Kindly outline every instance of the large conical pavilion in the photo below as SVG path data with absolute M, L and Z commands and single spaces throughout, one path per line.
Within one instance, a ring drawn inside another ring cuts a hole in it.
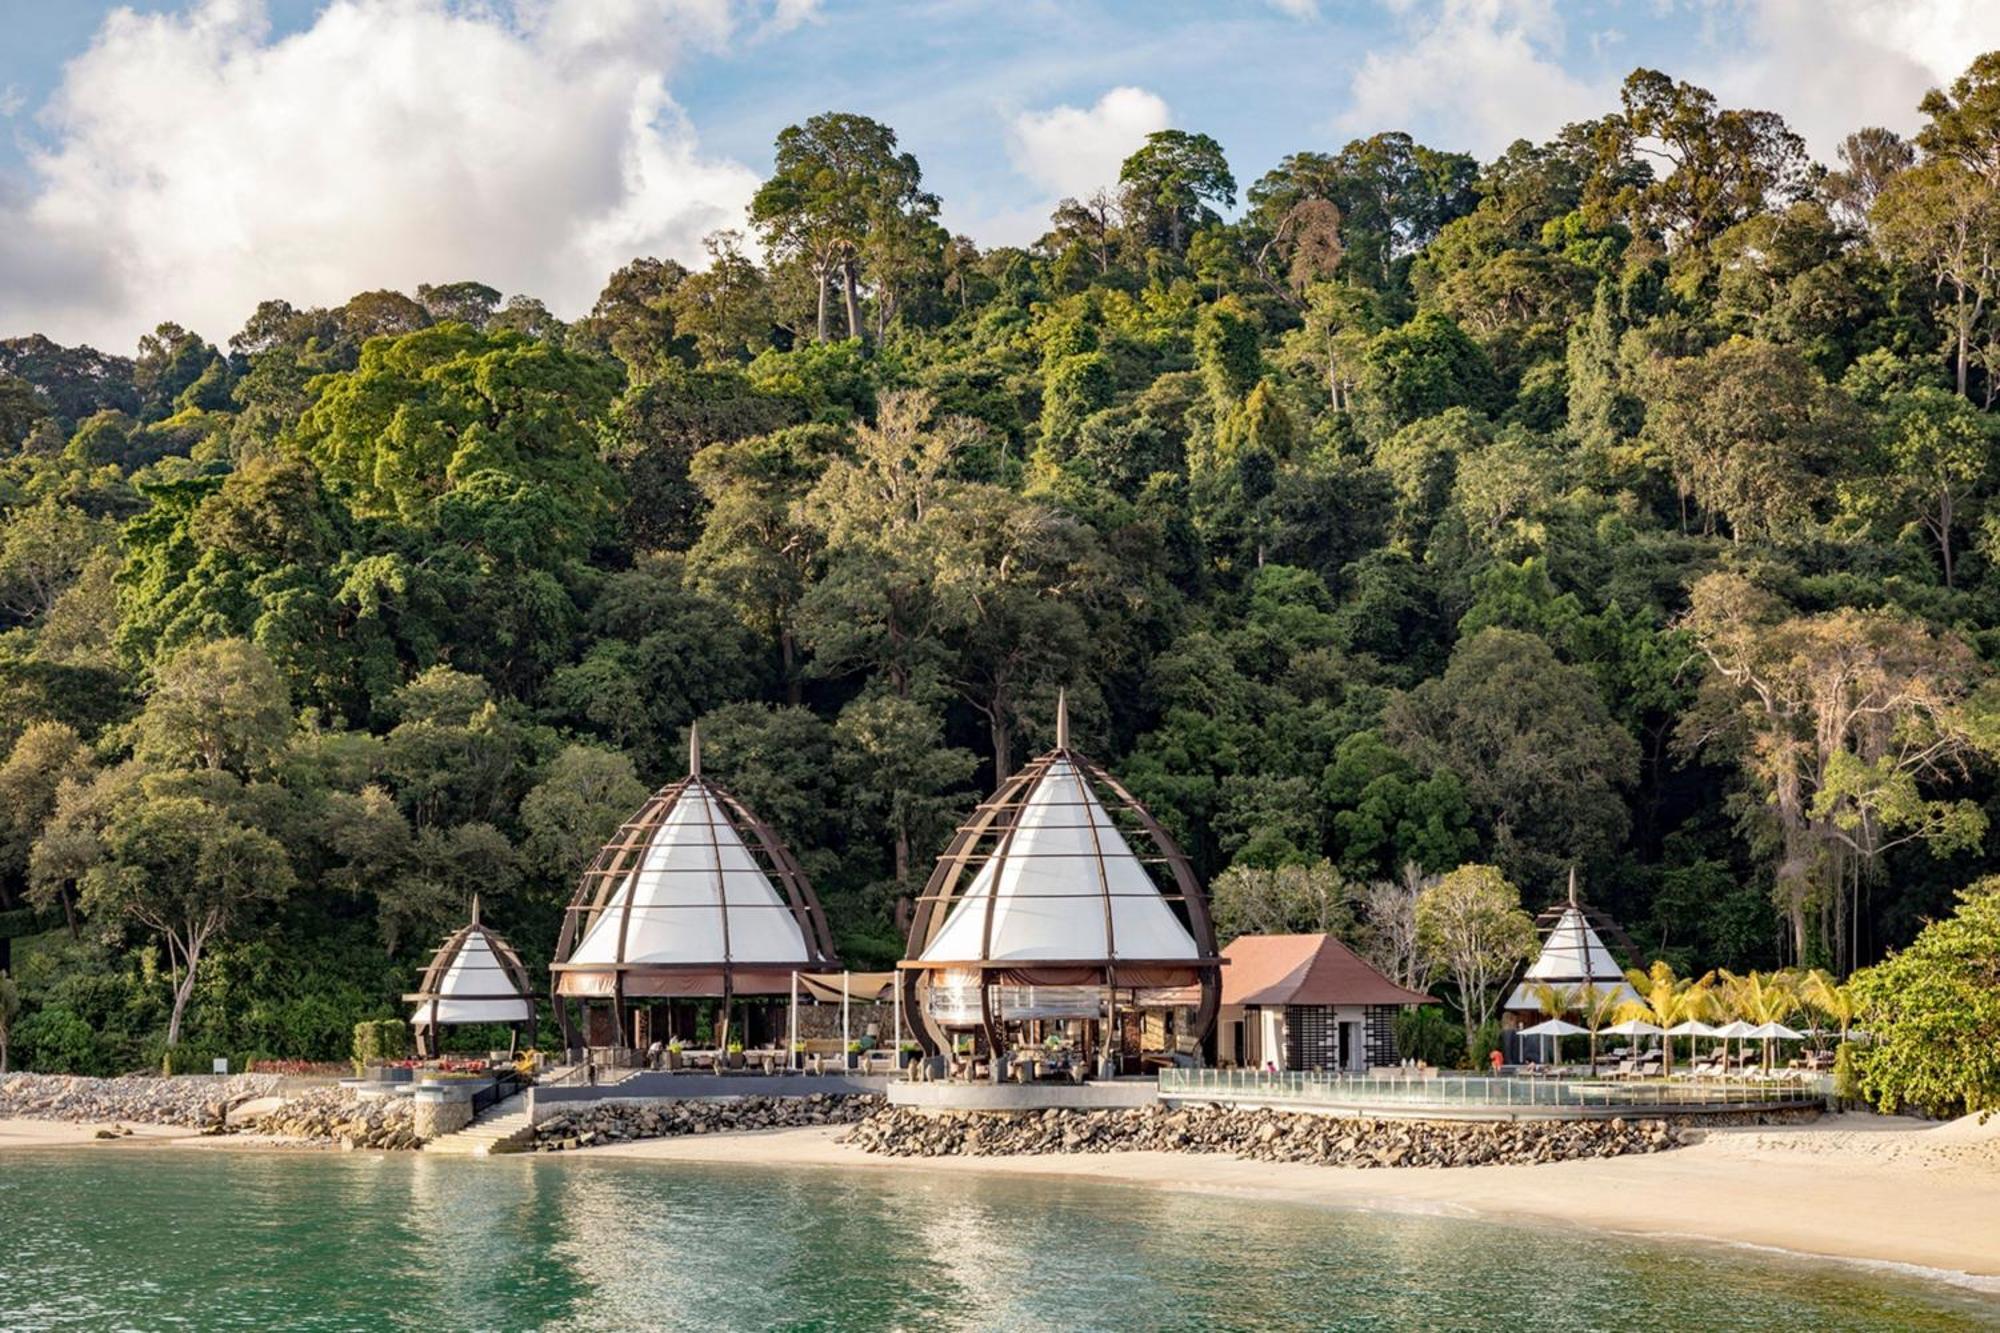
M 1588 987 L 1600 994 L 1614 993 L 1627 1000 L 1639 999 L 1603 938 L 1609 934 L 1630 956 L 1633 952 L 1622 930 L 1604 914 L 1582 903 L 1573 866 L 1569 875 L 1567 898 L 1538 915 L 1537 924 L 1544 936 L 1539 953 L 1509 997 L 1502 1012 L 1513 1014 L 1542 1012 L 1536 989 L 1542 984 L 1580 995 Z
M 440 1027 L 452 1025 L 507 1024 L 513 1027 L 516 1042 L 522 1026 L 534 1023 L 535 1011 L 527 970 L 509 943 L 482 922 L 478 895 L 473 896 L 469 923 L 446 938 L 425 970 L 418 991 L 402 997 L 414 1006 L 410 1022 L 420 1055 L 438 1053 Z
M 957 1030 L 980 1033 L 993 1052 L 1015 1045 L 1026 1024 L 1081 1026 L 1094 1048 L 1136 1060 L 1149 1039 L 1157 1053 L 1200 1046 L 1211 1033 L 1218 1004 L 1220 963 L 1204 894 L 1180 848 L 1144 807 L 1103 768 L 1070 747 L 1066 703 L 1059 697 L 1055 748 L 1027 763 L 974 811 L 940 859 L 916 908 L 902 971 L 905 999 L 921 1044 L 935 1055 Z M 1178 1033 L 1145 1019 L 1190 1008 Z
M 735 997 L 786 995 L 794 972 L 827 970 L 837 966 L 824 913 L 799 863 L 775 832 L 733 795 L 701 776 L 700 736 L 691 730 L 688 775 L 656 792 L 604 847 L 583 874 L 566 915 L 552 966 L 554 993 L 567 1044 L 572 1044 L 568 1001 L 608 1001 L 612 1024 L 588 1044 L 641 1046 L 651 1024 L 634 1021 L 657 1001 L 684 998 L 720 998 L 724 1025 Z

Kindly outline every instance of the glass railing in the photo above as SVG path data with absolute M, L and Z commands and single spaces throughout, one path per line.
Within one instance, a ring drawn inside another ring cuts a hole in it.
M 1160 1095 L 1165 1098 L 1331 1106 L 1396 1108 L 1405 1106 L 1522 1108 L 1633 1109 L 1808 1103 L 1824 1099 L 1827 1090 L 1822 1079 L 1802 1081 L 1612 1081 L 1583 1078 L 1535 1078 L 1473 1075 L 1365 1076 L 1326 1073 L 1172 1068 L 1159 1071 Z

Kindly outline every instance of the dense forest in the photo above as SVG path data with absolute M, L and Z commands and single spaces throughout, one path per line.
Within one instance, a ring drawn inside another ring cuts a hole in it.
M 104 1073 L 185 1053 L 337 1057 L 357 1020 L 386 1014 L 470 898 L 540 967 L 581 865 L 650 787 L 678 776 L 697 720 L 707 766 L 792 842 L 826 902 L 844 958 L 868 966 L 900 954 L 903 912 L 960 813 L 1052 735 L 1055 692 L 1067 688 L 1078 744 L 1118 772 L 1183 842 L 1230 927 L 1380 929 L 1370 906 L 1469 862 L 1498 867 L 1533 911 L 1558 898 L 1573 866 L 1588 898 L 1676 968 L 1858 967 L 1904 945 L 2000 859 L 2000 503 L 2000 52 L 1925 99 L 1915 139 L 1859 127 L 1823 166 L 1781 119 L 1641 69 L 1604 116 L 1486 162 L 1390 133 L 1290 155 L 1246 184 L 1206 134 L 1153 133 L 1104 192 L 1062 202 L 1033 247 L 987 249 L 952 233 L 890 126 L 834 113 L 785 129 L 741 230 L 710 236 L 703 266 L 636 258 L 575 323 L 473 280 L 363 293 L 335 309 L 266 301 L 223 346 L 164 323 L 128 357 L 24 335 L 0 341 L 0 934 L 11 949 L 14 1056 L 41 1068 Z

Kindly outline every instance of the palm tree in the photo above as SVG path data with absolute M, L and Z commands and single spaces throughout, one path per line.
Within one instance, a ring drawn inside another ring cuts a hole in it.
M 1623 1003 L 1616 1009 L 1620 1019 L 1632 1018 L 1649 1021 L 1665 1030 L 1710 1013 L 1712 998 L 1709 989 L 1713 981 L 1712 972 L 1697 979 L 1676 977 L 1671 964 L 1656 959 L 1647 970 L 1628 969 L 1625 980 L 1637 993 L 1640 999 Z M 1673 1055 L 1671 1039 L 1666 1039 L 1663 1074 L 1671 1076 Z
M 1720 974 L 1727 1005 L 1737 1018 L 1758 1025 L 1783 1023 L 1799 1009 L 1799 999 L 1788 977 L 1781 973 L 1765 974 L 1754 972 L 1740 976 L 1723 969 Z M 1765 1065 L 1769 1065 L 1771 1043 L 1767 1039 L 1764 1044 Z
M 1535 982 L 1529 987 L 1538 1010 L 1548 1019 L 1560 1020 L 1576 1007 L 1576 992 L 1571 988 L 1544 982 Z M 1550 1063 L 1560 1064 L 1560 1038 L 1554 1038 L 1555 1051 L 1558 1058 Z
M 1841 1042 L 1845 1044 L 1859 1008 L 1851 985 L 1837 982 L 1832 974 L 1823 969 L 1814 969 L 1807 973 L 1799 987 L 1800 997 L 1808 1007 L 1839 1028 Z
M 1614 988 L 1601 988 L 1590 982 L 1578 987 L 1575 995 L 1576 1005 L 1584 1024 L 1589 1030 L 1590 1072 L 1594 1077 L 1597 1067 L 1599 1034 L 1604 1027 L 1616 1021 L 1616 1015 L 1626 1004 L 1619 990 Z

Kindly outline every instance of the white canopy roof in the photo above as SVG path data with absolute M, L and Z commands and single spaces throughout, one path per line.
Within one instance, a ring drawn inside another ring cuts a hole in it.
M 1504 1006 L 1509 1010 L 1540 1010 L 1533 989 L 1538 983 L 1570 989 L 1591 985 L 1600 993 L 1615 992 L 1621 1001 L 1639 1001 L 1640 995 L 1625 981 L 1624 974 L 1575 899 L 1572 880 L 1572 897 L 1543 943 L 1540 952 Z
M 1065 750 L 1057 753 L 1026 796 L 1013 828 L 978 872 L 922 955 L 923 962 L 1044 961 L 1155 961 L 1199 959 L 1199 948 Z
M 694 775 L 652 835 L 636 870 L 625 878 L 567 961 L 570 965 L 759 963 L 816 966 L 792 909 L 731 825 L 708 787 Z
M 422 992 L 404 997 L 414 1002 L 411 1027 L 457 1024 L 533 1022 L 535 1016 L 534 999 L 525 991 L 520 966 L 510 947 L 481 923 L 478 897 L 474 897 L 470 923 L 447 939 L 425 974 Z

